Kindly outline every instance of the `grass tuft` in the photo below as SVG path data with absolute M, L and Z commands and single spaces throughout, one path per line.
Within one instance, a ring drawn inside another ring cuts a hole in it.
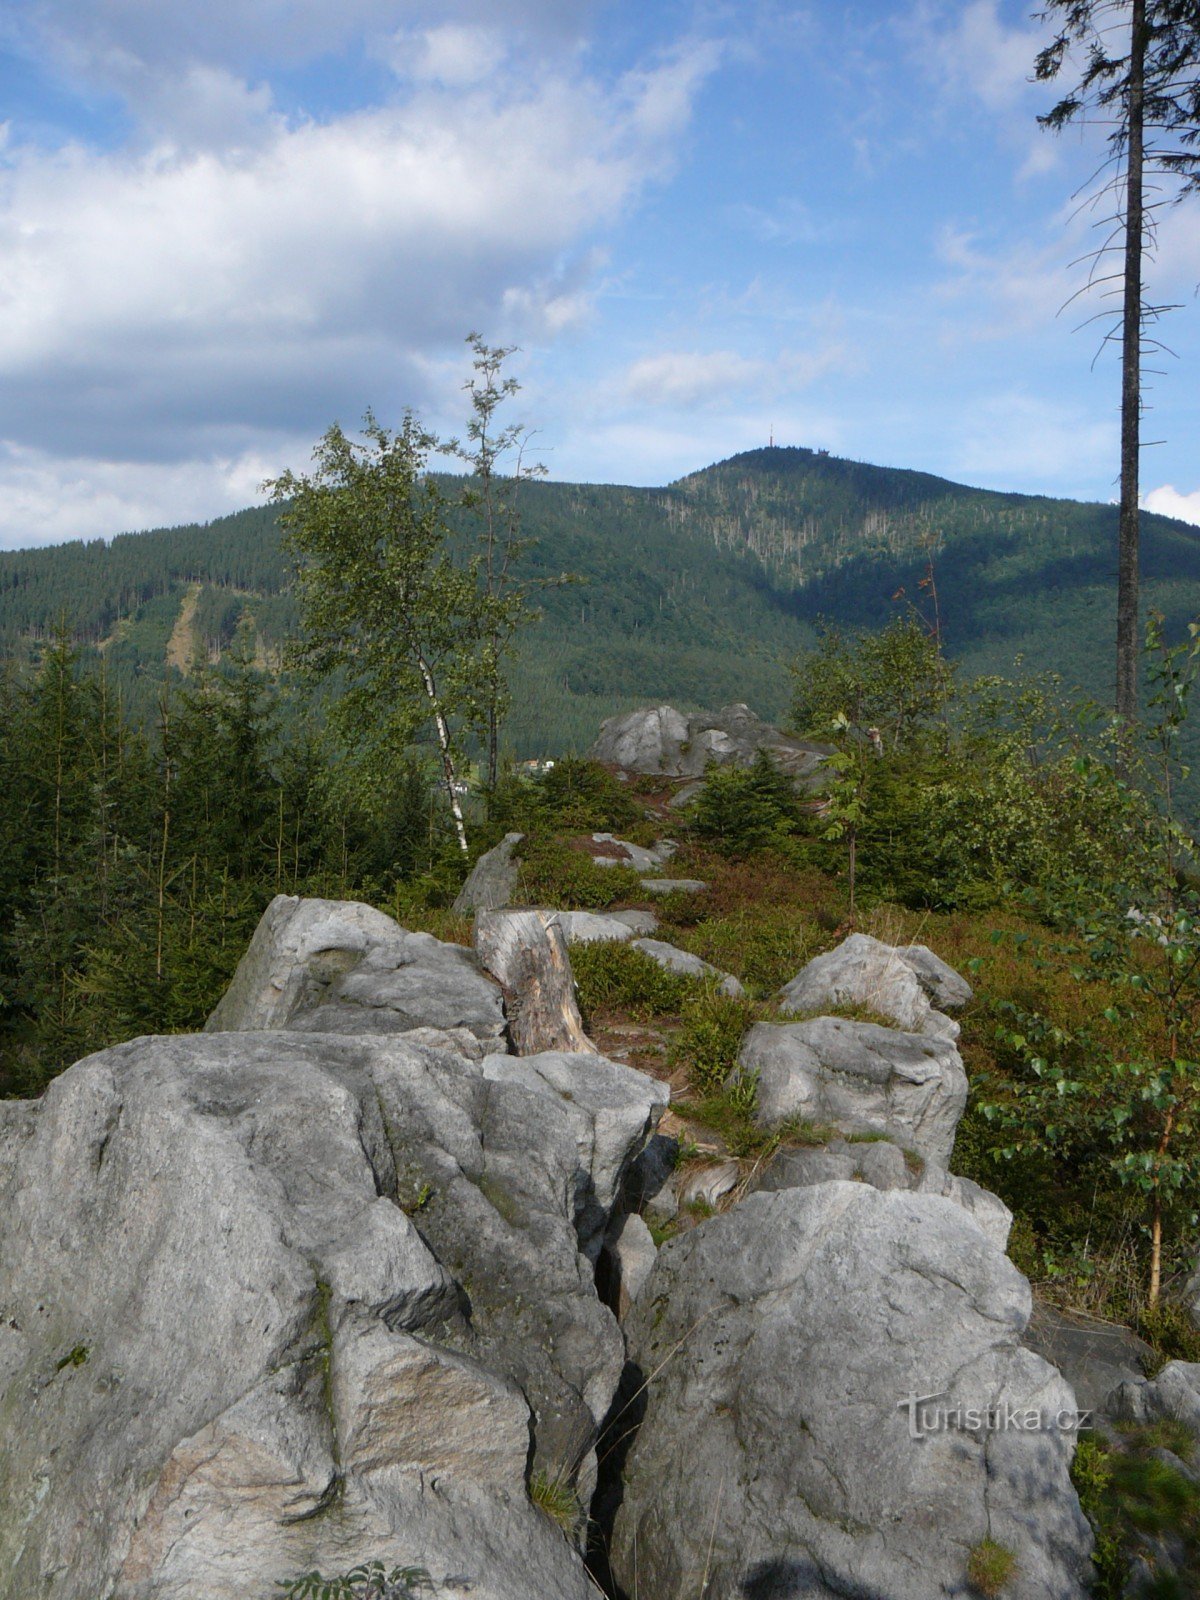
M 990 1600 L 999 1596 L 1016 1571 L 1016 1558 L 1012 1551 L 989 1536 L 976 1545 L 970 1554 L 967 1567 L 967 1579 L 976 1592 Z

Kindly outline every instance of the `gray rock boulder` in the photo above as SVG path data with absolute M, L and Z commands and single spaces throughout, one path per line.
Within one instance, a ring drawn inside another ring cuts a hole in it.
M 607 719 L 589 753 L 592 758 L 634 773 L 696 778 L 703 775 L 709 763 L 750 765 L 761 748 L 767 751 L 786 774 L 804 782 L 815 778 L 829 748 L 794 738 L 764 722 L 744 704 L 738 703 L 714 713 L 699 712 L 686 717 L 668 705 L 645 709 Z
M 574 1135 L 578 1154 L 573 1201 L 575 1224 L 581 1250 L 594 1261 L 631 1163 L 653 1134 L 670 1098 L 669 1088 L 658 1079 L 600 1056 L 565 1052 L 548 1052 L 526 1056 L 492 1055 L 483 1060 L 482 1072 L 489 1081 L 520 1085 L 541 1095 L 555 1097 Z
M 754 1076 L 758 1085 L 756 1119 L 769 1127 L 793 1117 L 834 1126 L 846 1133 L 879 1133 L 944 1168 L 949 1166 L 956 1129 L 966 1104 L 968 1084 L 962 1062 L 951 1040 L 938 1035 L 916 1034 L 836 1017 L 818 1017 L 805 1022 L 788 1024 L 758 1022 L 748 1031 L 742 1043 L 736 1077 Z
M 966 1594 L 970 1552 L 987 1536 L 1010 1549 L 1017 1563 L 1004 1600 L 1084 1600 L 1090 1579 L 1091 1535 L 1068 1476 L 1075 1435 L 1058 1426 L 1059 1413 L 1073 1418 L 1075 1398 L 1059 1373 L 1019 1344 L 1031 1308 L 1028 1284 L 965 1213 L 945 1200 L 849 1183 L 757 1195 L 664 1245 L 625 1326 L 632 1359 L 646 1379 L 646 1410 L 628 1457 L 612 1543 L 612 1566 L 625 1590 L 661 1600 L 745 1600 L 841 1600 L 847 1596 L 911 1600 Z
M 835 1140 L 824 1146 L 781 1149 L 754 1180 L 751 1188 L 773 1191 L 794 1187 L 807 1187 L 829 1181 L 859 1181 L 882 1190 L 902 1190 L 945 1197 L 966 1210 L 995 1244 L 1002 1250 L 1006 1247 L 1013 1215 L 1000 1199 L 969 1180 L 948 1173 L 936 1164 L 913 1158 L 888 1140 L 853 1142 Z
M 1107 1398 L 1107 1408 L 1115 1418 L 1140 1425 L 1168 1419 L 1180 1422 L 1191 1432 L 1200 1446 L 1200 1364 L 1174 1360 L 1169 1362 L 1153 1380 L 1141 1376 L 1127 1376 L 1121 1380 Z
M 973 990 L 967 981 L 926 946 L 918 944 L 897 947 L 897 952 L 910 966 L 935 1007 L 945 1012 L 960 1009 L 973 999 Z
M 882 1190 L 901 1190 L 941 1196 L 964 1208 L 999 1249 L 1006 1249 L 1013 1215 L 1001 1199 L 969 1180 L 948 1173 L 935 1163 L 924 1161 L 887 1140 L 874 1139 L 864 1143 L 835 1140 L 824 1146 L 780 1149 L 753 1181 L 750 1187 L 771 1192 L 794 1187 L 808 1187 L 829 1181 L 860 1181 Z
M 641 887 L 647 892 L 656 896 L 666 895 L 674 893 L 692 894 L 705 893 L 708 889 L 708 884 L 701 880 L 686 878 L 669 879 L 665 878 L 647 878 L 641 880 Z
M 630 867 L 639 872 L 652 872 L 659 869 L 674 856 L 678 847 L 674 840 L 663 840 L 652 847 L 644 847 L 616 838 L 612 833 L 598 832 L 591 835 L 593 843 L 602 847 L 608 846 L 612 853 L 594 854 L 592 858 L 599 866 L 621 865 Z
M 622 922 L 631 929 L 634 934 L 641 936 L 652 936 L 659 928 L 659 918 L 651 911 L 634 908 L 615 911 L 604 914 L 612 920 Z
M 86 1059 L 54 1081 L 39 1104 L 0 1114 L 0 1307 L 0 1594 L 15 1600 L 248 1600 L 305 1571 L 340 1572 L 367 1558 L 427 1567 L 442 1592 L 499 1600 L 584 1599 L 593 1593 L 577 1554 L 525 1491 L 531 1467 L 576 1484 L 585 1505 L 595 1476 L 593 1444 L 625 1359 L 617 1323 L 596 1297 L 591 1261 L 580 1251 L 578 1195 L 608 1189 L 644 1134 L 621 1109 L 593 1150 L 580 1137 L 578 1113 L 542 1076 L 505 1080 L 431 1039 L 257 1031 L 135 1041 Z M 630 1149 L 618 1151 L 616 1123 L 631 1131 Z M 603 1102 L 620 1070 L 605 1064 Z
M 605 1240 L 599 1264 L 598 1281 L 602 1283 L 603 1297 L 620 1321 L 624 1321 L 650 1276 L 657 1254 L 657 1250 L 649 1227 L 639 1214 L 629 1213 L 615 1219 Z
M 1147 1404 L 1136 1402 L 1139 1391 L 1149 1392 L 1144 1376 L 1147 1365 L 1155 1360 L 1155 1351 L 1129 1328 L 1079 1313 L 1070 1312 L 1037 1300 L 1022 1342 L 1058 1369 L 1073 1387 L 1079 1405 L 1101 1416 L 1144 1421 Z
M 929 996 L 931 987 L 941 994 L 955 994 L 952 979 L 966 990 L 966 998 L 971 998 L 969 986 L 928 951 L 916 959 L 927 976 L 923 979 L 907 950 L 889 946 L 865 934 L 851 934 L 835 949 L 811 961 L 780 993 L 780 1010 L 785 1014 L 819 1012 L 826 1009 L 853 1006 L 866 1007 L 892 1020 L 904 1031 L 958 1038 L 959 1025 L 934 1007 Z M 936 968 L 944 969 L 945 979 Z
M 700 980 L 715 979 L 719 993 L 735 998 L 744 997 L 745 990 L 740 981 L 732 975 L 723 972 L 701 958 L 663 941 L 639 937 L 633 941 L 633 946 L 668 971 Z
M 370 1033 L 397 1034 L 423 1027 L 466 1030 L 489 1044 L 504 1037 L 505 1023 L 502 993 L 469 949 L 401 928 L 393 919 L 365 904 L 279 895 L 268 905 L 225 995 L 205 1024 L 205 1032 L 234 1032 L 281 1029 L 353 1034 Z
M 501 909 L 511 904 L 518 883 L 520 867 L 515 850 L 525 837 L 521 832 L 509 832 L 501 842 L 479 857 L 455 899 L 452 910 L 459 915 L 470 915 L 482 910 Z
M 586 911 L 560 911 L 553 913 L 569 945 L 613 942 L 626 943 L 635 937 L 635 929 L 624 917 Z

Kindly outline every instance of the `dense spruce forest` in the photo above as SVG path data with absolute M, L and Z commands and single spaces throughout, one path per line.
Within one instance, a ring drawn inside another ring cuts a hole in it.
M 765 716 L 780 716 L 789 698 L 786 663 L 813 640 L 817 619 L 876 629 L 912 601 L 933 618 L 932 574 L 945 649 L 969 671 L 1007 671 L 1019 655 L 1028 668 L 1058 671 L 1073 686 L 1106 701 L 1110 694 L 1115 507 L 970 489 L 927 474 L 870 466 L 803 449 L 774 448 L 743 454 L 659 490 L 527 481 L 520 489 L 523 530 L 530 540 L 520 568 L 532 580 L 570 573 L 573 582 L 540 592 L 541 621 L 523 633 L 513 675 L 514 707 L 506 731 L 509 751 L 520 759 L 586 748 L 604 716 L 650 699 L 699 708 L 744 699 Z M 198 662 L 217 662 L 241 630 L 261 668 L 276 670 L 296 620 L 273 507 L 258 507 L 207 524 L 0 555 L 0 649 L 7 659 L 29 658 L 59 624 L 65 624 L 85 663 L 104 661 L 109 688 L 135 723 L 151 725 L 164 681 L 182 682 Z M 1147 513 L 1143 533 L 1144 600 L 1177 630 L 1191 614 L 1200 568 L 1200 530 Z
M 288 641 L 299 625 L 275 505 L 193 526 L 0 556 L 1 788 L 11 799 L 0 819 L 0 1069 L 6 1091 L 34 1091 L 84 1050 L 137 1032 L 198 1027 L 228 977 L 268 899 L 278 891 L 353 896 L 426 915 L 448 905 L 464 869 L 420 746 L 371 779 L 328 736 L 320 701 L 288 664 Z M 972 490 L 918 473 L 871 467 L 800 449 L 745 454 L 661 490 L 523 482 L 521 577 L 533 584 L 541 615 L 516 637 L 505 745 L 508 757 L 560 756 L 587 748 L 606 715 L 650 700 L 690 708 L 746 700 L 765 716 L 786 720 L 796 687 L 788 666 L 817 643 L 820 623 L 869 631 L 915 619 L 918 634 L 936 635 L 964 682 L 979 672 L 1050 669 L 1105 700 L 1109 691 L 1114 508 Z M 1146 597 L 1179 632 L 1200 580 L 1200 532 L 1181 523 L 1146 517 Z M 888 820 L 893 852 L 909 856 L 875 892 L 952 906 L 960 895 L 926 869 L 913 810 L 903 828 Z M 488 842 L 506 823 L 504 805 L 470 805 L 473 843 Z M 460 510 L 453 535 L 465 552 L 472 528 Z

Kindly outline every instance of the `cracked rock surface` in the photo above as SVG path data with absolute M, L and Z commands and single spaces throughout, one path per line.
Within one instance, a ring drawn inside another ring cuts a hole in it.
M 207 1033 L 282 1028 L 331 1033 L 403 1033 L 417 1028 L 466 1029 L 486 1044 L 503 1038 L 505 1027 L 503 996 L 470 949 L 406 930 L 383 912 L 361 903 L 277 895 L 265 911 L 227 991 L 204 1026 Z
M 627 1591 L 666 1600 L 771 1598 L 775 1600 L 927 1600 L 966 1593 L 970 1551 L 988 1535 L 1011 1550 L 1017 1563 L 1005 1600 L 1084 1600 L 1092 1539 L 1068 1476 L 1074 1436 L 1053 1425 L 1058 1413 L 1075 1409 L 1072 1391 L 1056 1371 L 1018 1342 L 1030 1314 L 1029 1285 L 965 1212 L 945 1199 L 836 1182 L 754 1196 L 665 1245 L 625 1324 L 632 1357 L 646 1382 L 644 1418 L 631 1449 L 612 1547 L 613 1570 Z M 1005 1407 L 1046 1418 L 1042 1428 L 977 1430 L 951 1424 L 911 1438 L 908 1395 L 934 1395 L 943 1410 Z
M 637 1074 L 591 1057 L 564 1064 L 513 1061 L 513 1075 L 459 1048 L 464 1036 L 427 1031 L 394 1038 L 274 1030 L 140 1039 L 90 1057 L 55 1079 L 39 1103 L 0 1105 L 0 1597 L 23 1600 L 266 1600 L 279 1581 L 316 1568 L 331 1575 L 368 1559 L 427 1567 L 443 1595 L 485 1600 L 584 1600 L 594 1594 L 577 1551 L 526 1492 L 531 1469 L 571 1482 L 586 1505 L 595 1479 L 595 1440 L 625 1359 L 618 1324 L 599 1300 L 580 1233 L 603 1231 L 611 1198 L 660 1108 Z M 593 1063 L 603 1082 L 583 1084 Z

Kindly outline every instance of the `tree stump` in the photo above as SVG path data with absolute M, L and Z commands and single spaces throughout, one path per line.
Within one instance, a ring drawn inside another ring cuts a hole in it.
M 531 1055 L 546 1051 L 599 1053 L 584 1032 L 564 933 L 555 912 L 535 910 L 478 912 L 472 940 L 482 965 L 499 981 L 505 992 L 510 1041 L 516 1055 Z

